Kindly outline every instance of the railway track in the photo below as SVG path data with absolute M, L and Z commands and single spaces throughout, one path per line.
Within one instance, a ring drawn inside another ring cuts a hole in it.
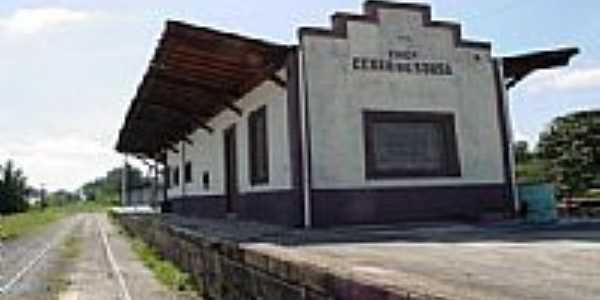
M 92 274 L 76 274 L 77 276 L 90 277 L 106 281 L 107 291 L 103 292 L 113 294 L 110 299 L 132 300 L 131 294 L 125 281 L 122 270 L 114 256 L 106 230 L 96 215 L 81 215 L 74 220 L 70 220 L 61 229 L 55 232 L 53 237 L 46 243 L 32 242 L 27 245 L 38 249 L 18 249 L 27 252 L 23 258 L 10 260 L 15 264 L 5 269 L 4 277 L 0 278 L 0 298 L 12 296 L 28 296 L 31 291 L 24 287 L 36 285 L 30 282 L 40 281 L 39 273 L 48 272 L 48 268 L 42 271 L 41 265 L 52 264 L 51 259 L 57 255 L 57 250 L 61 245 L 74 230 L 79 230 L 83 232 L 82 239 L 85 239 L 83 252 L 84 258 L 91 258 L 93 267 Z
M 104 249 L 105 254 L 111 268 L 111 272 L 116 279 L 119 287 L 120 299 L 125 300 L 132 300 L 129 290 L 124 278 L 122 271 L 115 258 L 111 247 L 105 230 L 101 224 L 101 223 L 96 216 L 96 223 L 100 236 Z
M 43 259 L 44 259 L 50 250 L 55 247 L 55 242 L 50 242 L 36 255 L 23 266 L 11 277 L 0 287 L 0 295 L 4 295 L 8 294 L 15 285 L 24 278 L 26 274 L 30 271 Z
M 36 269 L 40 264 L 44 263 L 48 256 L 64 239 L 77 223 L 81 222 L 81 218 L 75 218 L 52 225 L 48 230 L 35 237 L 29 237 L 24 240 L 14 241 L 12 245 L 4 246 L 0 264 L 0 296 L 9 295 L 14 294 L 16 289 L 20 288 L 21 283 L 27 281 L 28 277 L 35 273 Z

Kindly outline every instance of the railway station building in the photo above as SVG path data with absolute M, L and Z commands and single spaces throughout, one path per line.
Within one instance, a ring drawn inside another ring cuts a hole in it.
M 459 24 L 432 20 L 430 7 L 425 5 L 367 0 L 361 14 L 335 13 L 328 28 L 299 28 L 296 44 L 286 45 L 176 21 L 168 21 L 153 57 L 128 111 L 116 146 L 119 152 L 159 162 L 169 183 L 166 192 L 173 213 L 200 218 L 233 218 L 300 227 L 322 227 L 353 224 L 375 224 L 414 221 L 473 220 L 510 217 L 518 205 L 516 201 L 507 90 L 536 69 L 566 65 L 578 49 L 534 52 L 513 57 L 493 57 L 491 43 L 464 39 Z

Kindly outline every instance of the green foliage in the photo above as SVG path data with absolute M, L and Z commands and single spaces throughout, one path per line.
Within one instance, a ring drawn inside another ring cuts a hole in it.
M 17 168 L 11 160 L 8 160 L 2 167 L 0 164 L 0 214 L 6 214 L 22 212 L 26 211 L 28 208 L 28 204 L 26 200 L 27 190 L 27 186 L 26 179 L 21 169 Z
M 551 125 L 540 137 L 539 149 L 541 157 L 549 162 L 549 173 L 553 181 L 558 184 L 562 196 L 569 198 L 583 194 L 590 188 L 600 172 L 600 111 L 583 111 L 556 118 Z
M 121 189 L 122 179 L 122 175 L 124 171 L 124 167 L 120 167 L 110 170 L 105 176 L 95 179 L 94 181 L 87 183 L 81 188 L 87 199 L 94 201 L 107 201 L 115 203 L 117 202 Z M 134 167 L 130 166 L 128 168 L 129 174 L 128 178 L 130 186 L 137 186 L 142 184 L 146 181 L 143 176 L 142 171 Z
M 591 190 L 587 192 L 586 191 L 585 197 L 593 198 L 598 199 L 600 199 L 600 190 Z
M 516 168 L 516 172 L 517 182 L 522 183 L 536 183 L 547 182 L 552 179 L 549 177 L 548 164 L 546 161 L 538 159 L 530 159 L 524 162 L 518 162 Z
M 38 208 L 32 209 L 25 213 L 20 213 L 2 217 L 0 217 L 0 240 L 5 239 L 12 239 L 44 228 L 49 224 L 59 220 L 64 217 L 78 213 L 83 213 L 102 212 L 108 209 L 106 206 L 96 203 L 87 202 L 85 203 L 76 203 L 69 205 L 60 207 L 56 206 L 45 209 L 40 209 Z
M 548 176 L 549 168 L 548 163 L 544 160 L 539 158 L 539 154 L 531 150 L 527 142 L 525 141 L 517 141 L 513 146 L 516 163 L 516 174 L 517 182 L 522 183 L 539 183 L 551 180 L 549 174 Z
M 65 190 L 60 190 L 58 191 L 50 194 L 48 197 L 47 201 L 48 205 L 53 206 L 63 206 L 75 203 L 76 202 L 81 201 L 80 197 L 77 194 L 69 192 Z
M 182 291 L 192 291 L 194 288 L 192 277 L 188 274 L 180 270 L 172 263 L 162 259 L 154 249 L 146 244 L 141 240 L 136 238 L 131 240 L 132 247 L 134 251 L 143 262 L 146 267 L 150 269 L 158 280 L 166 286 L 173 290 Z
M 515 158 L 517 163 L 523 163 L 528 162 L 533 159 L 534 159 L 535 155 L 534 153 L 529 150 L 529 146 L 527 142 L 525 141 L 517 141 L 513 146 Z

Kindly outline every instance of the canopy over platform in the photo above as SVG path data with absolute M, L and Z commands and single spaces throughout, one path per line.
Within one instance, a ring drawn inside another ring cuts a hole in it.
M 291 48 L 286 46 L 202 27 L 198 27 L 175 21 L 168 21 L 153 57 L 129 109 L 117 143 L 116 150 L 123 153 L 155 158 L 157 154 L 173 148 L 173 144 L 179 141 L 186 141 L 188 135 L 199 128 L 212 132 L 212 128 L 207 125 L 211 119 L 222 111 L 228 109 L 241 115 L 241 110 L 234 104 L 244 95 L 264 81 L 270 79 L 280 81 L 275 74 L 283 65 Z
M 509 89 L 513 87 L 528 75 L 539 69 L 548 69 L 568 65 L 572 57 L 573 57 L 579 53 L 579 48 L 564 48 L 555 50 L 534 52 L 526 54 L 503 58 L 504 76 L 507 81 L 506 88 Z
M 128 111 L 116 145 L 116 151 L 148 158 L 156 158 L 167 150 L 177 151 L 174 146 L 179 141 L 191 142 L 187 137 L 197 129 L 203 129 L 209 132 L 214 131 L 209 125 L 213 117 L 226 110 L 241 114 L 241 109 L 235 104 L 243 96 L 266 80 L 272 80 L 280 85 L 286 84 L 276 74 L 283 66 L 293 46 L 283 45 L 174 21 L 168 21 L 159 42 L 158 46 Z M 512 88 L 526 76 L 539 69 L 544 69 L 567 65 L 572 57 L 580 52 L 577 48 L 566 48 L 550 51 L 543 51 L 503 58 L 504 76 L 507 90 Z

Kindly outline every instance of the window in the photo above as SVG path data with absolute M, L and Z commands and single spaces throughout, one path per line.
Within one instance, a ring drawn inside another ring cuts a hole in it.
M 252 185 L 269 183 L 269 164 L 268 141 L 268 135 L 266 107 L 263 107 L 251 113 L 248 119 L 249 143 L 249 155 L 250 181 Z
M 447 177 L 460 176 L 460 169 L 457 152 L 454 115 L 450 113 L 418 112 L 364 112 L 365 132 L 366 160 L 366 175 L 368 179 L 414 177 Z
M 162 175 L 165 180 L 165 184 L 167 188 L 167 189 L 171 188 L 171 181 L 172 183 L 171 176 L 171 169 L 173 169 L 169 166 L 166 166 L 164 170 Z
M 173 181 L 172 179 L 173 186 L 179 186 L 180 180 L 180 171 L 178 166 L 177 166 L 173 168 Z
M 184 169 L 184 182 L 187 183 L 191 183 L 192 181 L 192 163 L 190 162 L 186 162 Z
M 202 175 L 202 183 L 203 187 L 205 190 L 209 190 L 210 186 L 210 175 L 208 171 L 204 171 Z

